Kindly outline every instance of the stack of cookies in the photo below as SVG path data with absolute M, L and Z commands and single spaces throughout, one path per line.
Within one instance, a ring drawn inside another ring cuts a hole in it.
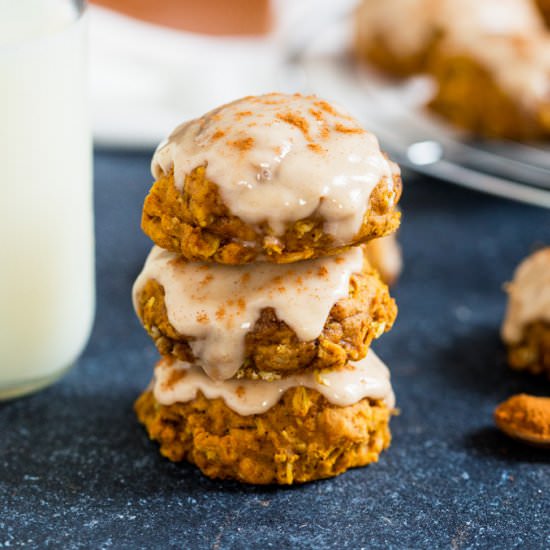
M 136 402 L 136 412 L 151 438 L 159 442 L 161 453 L 173 461 L 188 460 L 212 478 L 231 478 L 250 483 L 294 483 L 334 476 L 349 468 L 373 462 L 390 443 L 389 421 L 395 404 L 387 368 L 369 347 L 372 341 L 391 328 L 398 310 L 378 272 L 369 264 L 364 243 L 394 233 L 401 218 L 396 206 L 402 190 L 399 169 L 380 150 L 376 138 L 338 107 L 316 97 L 275 93 L 236 101 L 178 127 L 156 151 L 152 165 L 155 182 L 144 204 L 142 227 L 155 244 L 133 288 L 134 309 L 162 355 L 155 368 L 152 383 Z

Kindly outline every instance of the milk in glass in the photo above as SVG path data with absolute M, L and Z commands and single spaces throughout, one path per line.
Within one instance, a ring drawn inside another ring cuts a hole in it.
M 10 397 L 34 390 L 52 381 L 73 364 L 87 341 L 93 317 L 94 300 L 91 143 L 86 86 L 86 20 L 81 3 L 67 0 L 0 0 L 0 398 Z

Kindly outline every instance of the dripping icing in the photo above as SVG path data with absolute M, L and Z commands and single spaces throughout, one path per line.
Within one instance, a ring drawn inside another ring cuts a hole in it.
M 289 264 L 258 263 L 234 266 L 185 261 L 176 254 L 154 246 L 133 288 L 134 306 L 137 310 L 138 296 L 148 280 L 154 279 L 164 288 L 164 297 L 168 320 L 178 333 L 187 337 L 194 355 L 211 378 L 228 379 L 235 375 L 243 363 L 245 348 L 245 336 L 253 327 L 264 308 L 273 308 L 279 320 L 284 321 L 302 341 L 312 341 L 320 335 L 332 307 L 340 299 L 348 296 L 351 275 L 362 271 L 364 258 L 362 247 L 356 247 L 338 255 Z
M 349 368 L 343 370 L 324 373 L 309 372 L 296 374 L 274 381 L 252 380 L 236 380 L 214 381 L 199 366 L 180 361 L 161 360 L 156 366 L 153 383 L 153 390 L 156 401 L 164 405 L 170 405 L 177 402 L 186 402 L 194 399 L 199 391 L 208 399 L 222 398 L 228 407 L 243 416 L 265 412 L 278 402 L 286 390 L 295 387 L 305 387 L 318 391 L 332 404 L 340 406 L 349 406 L 365 398 L 384 400 L 390 409 L 394 406 L 395 400 L 390 381 L 389 370 L 371 349 L 363 360 L 349 363 Z

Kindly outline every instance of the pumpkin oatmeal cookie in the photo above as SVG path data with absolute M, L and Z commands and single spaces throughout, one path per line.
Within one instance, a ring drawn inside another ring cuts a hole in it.
M 304 342 L 287 322 L 278 318 L 275 308 L 268 305 L 258 310 L 254 321 L 244 335 L 244 348 L 236 377 L 270 378 L 305 369 L 341 369 L 350 360 L 358 360 L 365 356 L 372 341 L 391 329 L 397 314 L 397 307 L 375 269 L 365 259 L 356 264 L 359 268 L 358 272 L 351 273 L 345 295 L 332 305 L 328 304 L 326 317 L 318 336 Z M 180 286 L 171 291 L 175 297 L 194 284 L 189 272 L 195 271 L 195 264 L 184 262 L 173 263 L 175 256 L 162 252 L 162 265 L 158 265 L 156 279 L 154 272 L 139 278 L 134 289 L 134 301 L 137 314 L 161 354 L 190 362 L 198 360 L 192 348 L 202 336 L 195 337 L 183 334 L 173 327 L 179 322 L 173 312 L 191 309 L 188 305 L 166 307 L 165 288 L 159 278 L 165 277 L 168 285 L 180 280 Z M 206 281 L 204 290 L 208 292 L 218 276 L 227 281 L 227 271 L 242 271 L 245 279 L 250 272 L 248 266 L 237 267 L 204 264 L 204 277 L 195 287 Z M 283 290 L 287 299 L 291 277 L 285 273 L 311 265 L 301 262 L 299 266 L 277 266 L 263 264 L 270 271 L 278 270 L 268 281 L 274 280 L 278 291 Z M 308 285 L 317 288 L 312 278 L 332 263 L 340 270 L 340 265 L 334 263 L 337 256 L 327 260 L 317 259 L 312 267 L 296 277 L 302 277 L 304 292 Z M 216 304 L 237 303 L 239 299 L 237 292 L 250 292 L 250 287 L 238 289 L 230 282 L 224 282 L 220 290 L 221 296 L 216 295 Z M 262 280 L 259 292 L 271 292 L 267 282 Z M 217 309 L 216 315 L 229 314 L 230 307 Z M 205 353 L 204 346 L 198 345 L 198 353 Z M 218 346 L 220 341 L 216 338 L 211 345 Z M 226 319 L 216 319 L 220 323 Z
M 398 0 L 363 0 L 358 9 L 356 20 L 356 52 L 358 57 L 390 74 L 402 77 L 424 72 L 433 78 L 435 95 L 427 107 L 452 123 L 476 135 L 512 139 L 523 141 L 548 138 L 550 134 L 550 36 L 533 0 Z
M 335 106 L 314 96 L 268 94 L 264 96 L 248 97 L 224 106 L 177 128 L 155 154 L 152 170 L 156 180 L 143 206 L 142 229 L 159 247 L 176 252 L 193 261 L 213 261 L 226 264 L 241 264 L 259 260 L 286 263 L 338 253 L 347 248 L 391 233 L 399 227 L 400 215 L 396 208 L 401 194 L 400 169 L 380 151 L 376 138 L 360 126 L 355 119 Z
M 509 300 L 506 314 L 502 328 L 502 337 L 508 351 L 508 360 L 510 367 L 519 370 L 524 370 L 534 374 L 545 374 L 550 378 L 550 246 L 538 251 L 527 258 L 520 264 L 516 271 L 512 282 L 507 285 Z
M 158 380 L 152 389 L 146 390 L 136 401 L 135 408 L 139 421 L 144 425 L 149 437 L 159 443 L 161 454 L 172 461 L 187 461 L 198 466 L 203 473 L 211 478 L 234 479 L 247 483 L 262 484 L 284 484 L 301 483 L 334 476 L 354 467 L 361 466 L 377 461 L 380 453 L 390 445 L 389 421 L 393 411 L 392 396 L 385 399 L 365 398 L 346 406 L 334 405 L 317 390 L 301 386 L 287 389 L 279 400 L 266 411 L 256 414 L 239 414 L 221 398 L 209 398 L 199 390 L 191 400 L 161 405 L 156 396 Z M 276 384 L 248 380 L 248 384 Z

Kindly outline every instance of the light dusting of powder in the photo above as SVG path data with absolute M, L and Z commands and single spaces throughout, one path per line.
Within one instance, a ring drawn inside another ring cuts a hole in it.
M 332 405 L 349 406 L 365 398 L 384 400 L 390 409 L 394 407 L 395 403 L 388 369 L 371 349 L 364 360 L 350 364 L 348 369 L 326 373 L 304 373 L 292 375 L 281 379 L 267 382 L 262 380 L 235 380 L 215 381 L 208 377 L 200 366 L 182 362 L 168 363 L 162 359 L 155 368 L 154 383 L 154 395 L 156 400 L 163 405 L 170 405 L 177 402 L 186 402 L 195 398 L 199 390 L 209 399 L 222 398 L 231 409 L 243 416 L 263 413 L 277 403 L 286 390 L 301 386 L 319 391 Z M 184 376 L 174 375 L 174 371 L 185 374 Z
M 524 260 L 516 270 L 513 281 L 508 285 L 509 300 L 506 314 L 502 328 L 502 336 L 505 342 L 512 344 L 519 342 L 523 335 L 524 328 L 531 322 L 540 321 L 550 322 L 550 247 L 538 251 Z
M 391 188 L 393 175 L 400 173 L 398 167 L 382 155 L 375 136 L 361 128 L 356 121 L 342 110 L 314 96 L 289 95 L 274 93 L 262 96 L 247 97 L 214 110 L 200 118 L 179 126 L 157 150 L 152 161 L 152 171 L 155 178 L 174 170 L 176 186 L 181 189 L 186 175 L 198 166 L 206 166 L 206 176 L 218 185 L 223 200 L 233 214 L 252 225 L 267 223 L 275 235 L 282 235 L 289 223 L 318 214 L 326 221 L 324 230 L 333 237 L 336 244 L 348 243 L 359 231 L 372 190 L 384 178 Z
M 156 280 L 163 288 L 168 319 L 178 333 L 187 337 L 194 355 L 211 377 L 218 379 L 228 379 L 235 375 L 244 360 L 245 334 L 251 330 L 264 308 L 273 308 L 279 320 L 284 321 L 302 341 L 312 341 L 320 335 L 332 307 L 339 299 L 348 296 L 351 275 L 362 271 L 364 258 L 362 247 L 356 247 L 340 255 L 289 264 L 258 263 L 239 266 L 232 266 L 181 261 L 176 254 L 154 246 L 133 288 L 134 306 L 138 304 L 138 297 L 147 281 Z

